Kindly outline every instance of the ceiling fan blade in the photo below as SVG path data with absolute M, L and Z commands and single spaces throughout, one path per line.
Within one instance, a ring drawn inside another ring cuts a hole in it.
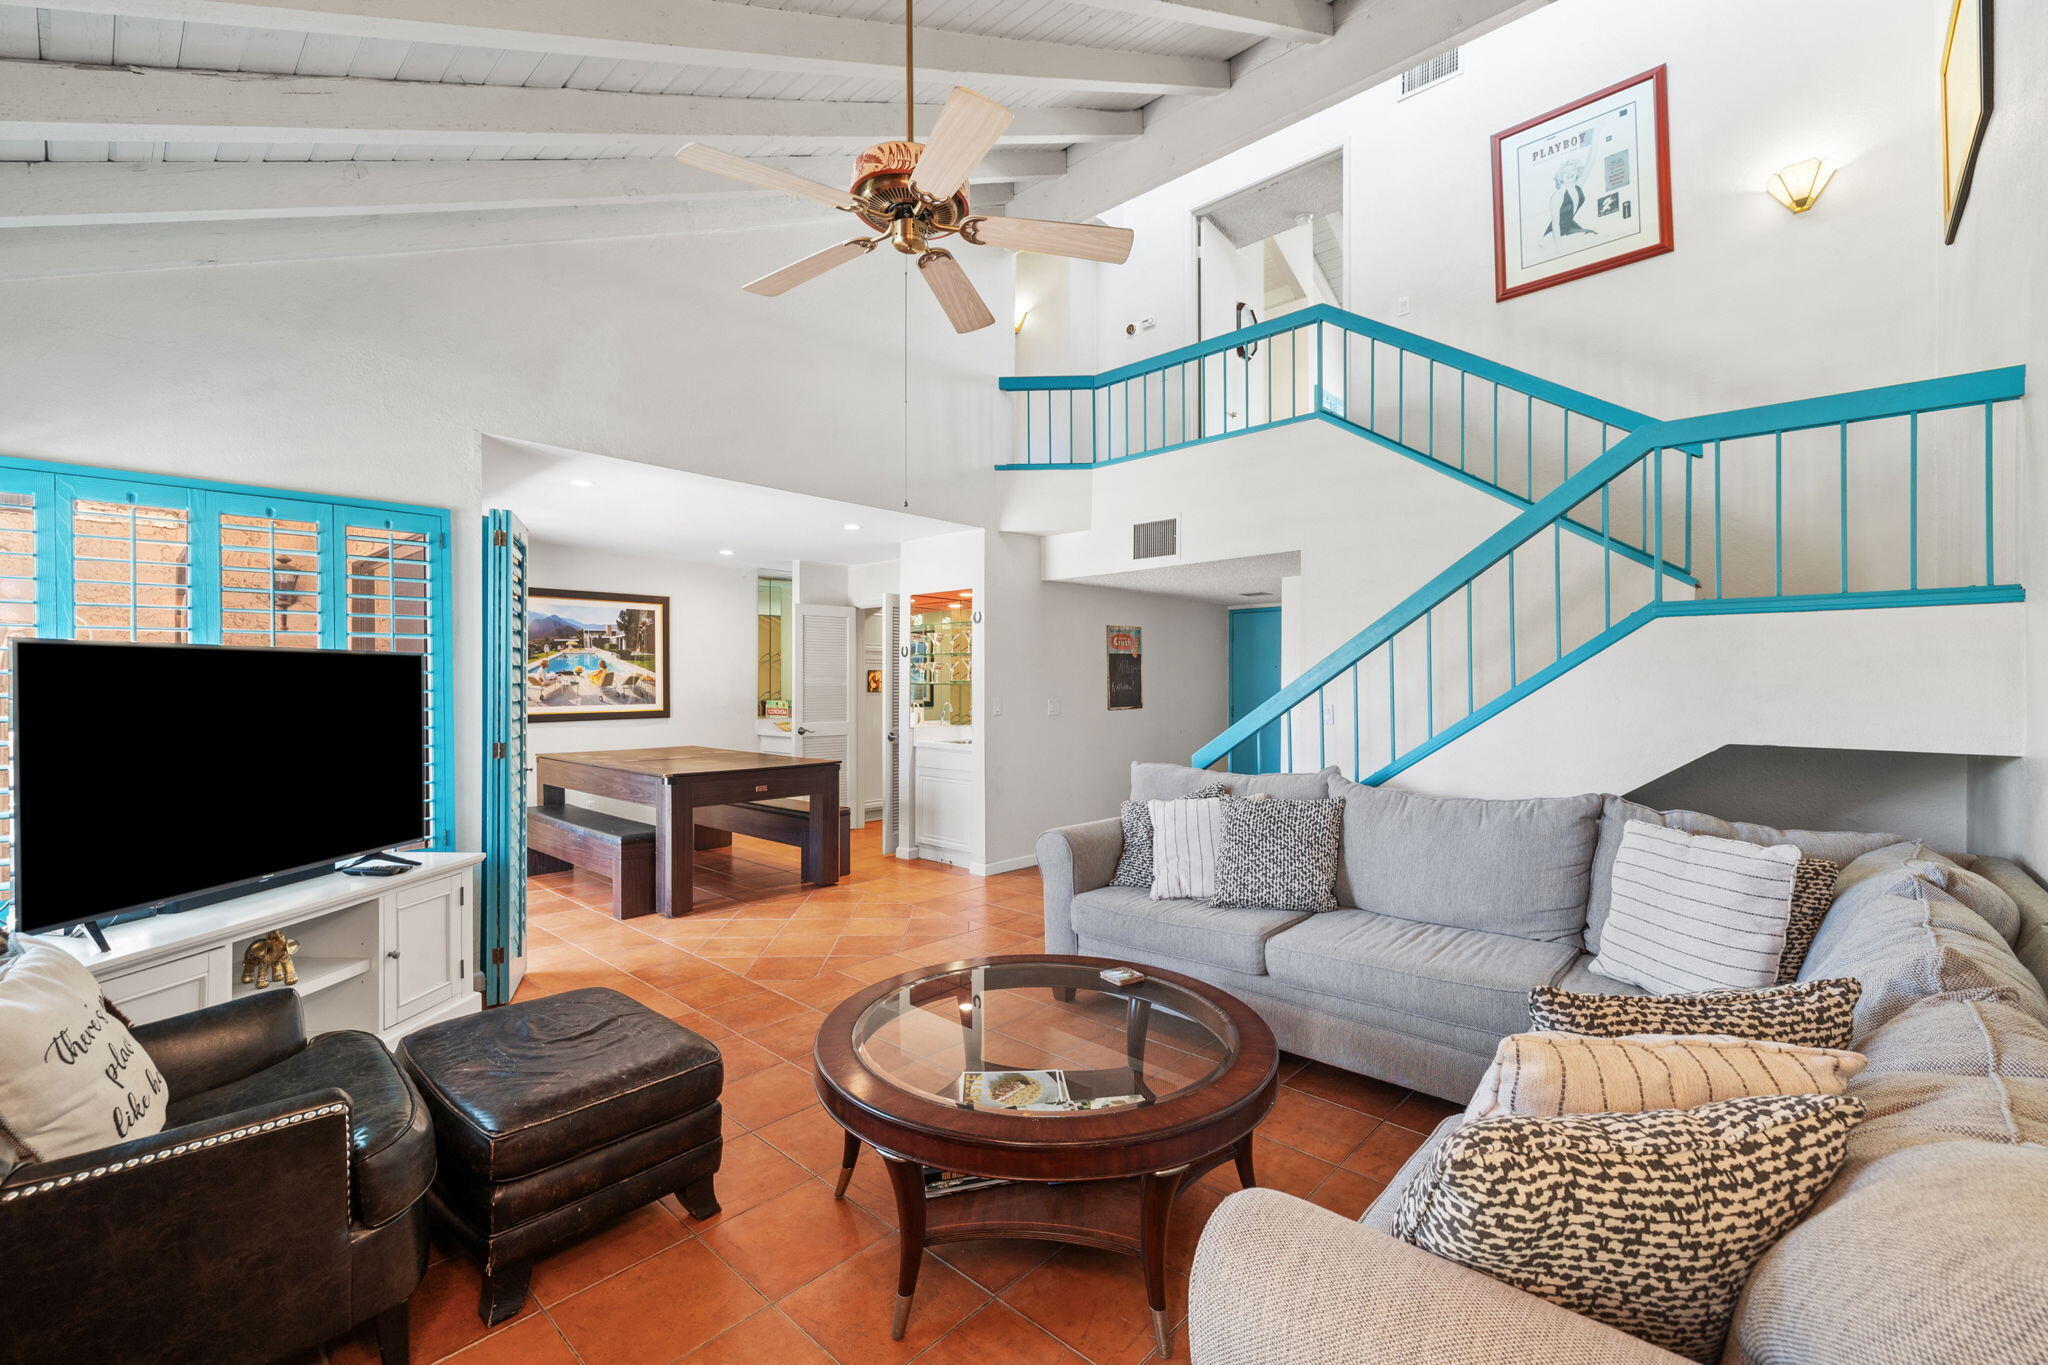
M 1008 109 L 964 87 L 955 87 L 948 99 L 912 175 L 913 185 L 932 199 L 943 201 L 950 199 L 1009 126 L 1014 116 Z
M 740 181 L 835 207 L 851 204 L 851 194 L 803 177 L 728 154 L 702 144 L 693 143 L 682 148 L 675 156 L 678 162 Z
M 1118 264 L 1125 263 L 1132 249 L 1135 234 L 1129 229 L 1033 219 L 987 216 L 973 218 L 961 235 L 978 244 Z
M 992 325 L 994 317 L 958 262 L 950 253 L 942 249 L 932 249 L 918 259 L 919 270 L 956 331 L 963 334 Z
M 874 243 L 865 239 L 852 239 L 802 259 L 742 286 L 745 291 L 765 296 L 778 296 L 872 250 Z

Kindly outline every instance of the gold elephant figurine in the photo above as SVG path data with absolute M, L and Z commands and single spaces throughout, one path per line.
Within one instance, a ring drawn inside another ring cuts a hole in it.
M 296 985 L 297 977 L 292 955 L 300 948 L 298 942 L 287 938 L 279 931 L 273 930 L 250 944 L 245 953 L 240 980 L 245 984 L 253 983 L 259 990 L 274 984 Z

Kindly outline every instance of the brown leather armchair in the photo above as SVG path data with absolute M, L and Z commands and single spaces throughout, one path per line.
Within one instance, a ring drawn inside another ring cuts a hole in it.
M 262 1363 L 313 1347 L 374 1318 L 384 1365 L 407 1365 L 407 1301 L 424 1272 L 428 1251 L 425 1195 L 436 1165 L 430 1120 L 419 1095 L 374 1035 L 338 1031 L 307 1040 L 297 993 L 279 989 L 134 1029 L 172 1096 L 163 1132 L 77 1156 L 18 1168 L 0 1187 L 0 1361 Z

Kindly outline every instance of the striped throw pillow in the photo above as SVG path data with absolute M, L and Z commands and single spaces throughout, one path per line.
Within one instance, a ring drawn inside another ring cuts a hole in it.
M 1612 903 L 1592 972 L 1660 994 L 1776 985 L 1791 916 L 1799 850 L 1791 844 L 1765 847 L 1633 821 L 1628 821 L 1612 868 Z
M 1225 834 L 1221 799 L 1182 799 L 1178 800 L 1155 800 L 1148 803 L 1153 833 L 1153 880 L 1150 894 L 1153 899 L 1212 898 L 1217 894 L 1217 856 Z
M 1661 1109 L 1686 1109 L 1722 1100 L 1764 1095 L 1841 1094 L 1864 1067 L 1866 1058 L 1854 1052 L 1716 1035 L 1639 1035 L 1611 1038 L 1540 1032 L 1511 1035 L 1503 1039 L 1466 1112 L 1471 1121 L 1506 1114 L 1532 1116 L 1603 1113 L 1638 1113 Z
M 1123 843 L 1112 885 L 1149 889 L 1153 881 L 1153 835 L 1148 801 L 1128 800 L 1119 807 Z M 1224 797 L 1230 791 L 1226 785 L 1219 783 L 1189 793 L 1189 799 L 1211 799 Z

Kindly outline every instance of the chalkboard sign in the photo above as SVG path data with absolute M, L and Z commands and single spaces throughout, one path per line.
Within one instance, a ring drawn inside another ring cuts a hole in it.
M 1107 705 L 1110 710 L 1142 709 L 1142 633 L 1140 628 L 1109 626 L 1107 630 Z

